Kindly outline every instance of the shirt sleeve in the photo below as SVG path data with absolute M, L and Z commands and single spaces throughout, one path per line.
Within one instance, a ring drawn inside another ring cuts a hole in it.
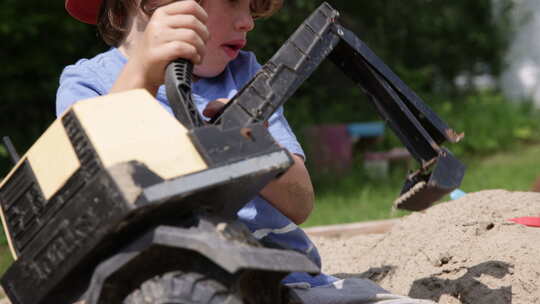
M 305 154 L 295 135 L 292 131 L 283 113 L 283 108 L 281 107 L 273 114 L 269 120 L 269 130 L 274 138 L 281 146 L 285 148 L 290 152 L 298 155 L 305 159 Z
M 77 63 L 77 64 L 65 67 L 60 77 L 60 84 L 58 89 L 56 99 L 56 115 L 59 116 L 67 110 L 72 105 L 78 101 L 103 95 L 103 89 L 94 73 L 89 69 L 84 66 L 84 64 Z

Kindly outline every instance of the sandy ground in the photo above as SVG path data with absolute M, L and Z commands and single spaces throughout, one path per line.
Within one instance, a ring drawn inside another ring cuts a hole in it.
M 540 193 L 526 192 L 510 192 L 502 190 L 491 190 L 468 194 L 460 199 L 439 204 L 421 213 L 415 213 L 402 219 L 388 233 L 376 235 L 365 235 L 342 238 L 313 237 L 323 259 L 323 271 L 341 277 L 355 277 L 370 278 L 394 293 L 435 300 L 442 304 L 525 304 L 540 303 L 540 228 L 532 228 L 507 221 L 511 218 L 525 216 L 540 216 Z
M 510 192 L 502 190 L 491 190 L 469 194 L 458 200 L 439 204 L 421 213 L 416 213 L 399 220 L 388 233 L 337 237 L 313 237 L 323 258 L 323 271 L 341 277 L 358 277 L 371 279 L 394 293 L 434 300 L 441 304 L 523 304 L 540 303 L 540 228 L 530 228 L 507 220 L 515 217 L 540 215 L 540 193 L 526 192 Z M 4 298 L 0 304 L 10 304 Z

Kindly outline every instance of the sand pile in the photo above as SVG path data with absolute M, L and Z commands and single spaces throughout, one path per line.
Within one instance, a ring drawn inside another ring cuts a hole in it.
M 501 303 L 524 304 L 540 303 L 540 228 L 533 228 L 509 222 L 509 218 L 540 215 L 540 193 L 493 190 L 469 194 L 458 200 L 437 205 L 422 213 L 415 213 L 402 219 L 390 232 L 380 235 L 357 236 L 348 238 L 314 238 L 323 259 L 323 271 L 341 277 L 357 277 L 370 278 L 392 292 L 419 298 L 431 299 L 443 304 L 497 304 Z

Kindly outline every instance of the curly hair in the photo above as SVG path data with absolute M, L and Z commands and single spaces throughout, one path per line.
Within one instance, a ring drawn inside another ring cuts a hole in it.
M 279 10 L 282 6 L 283 4 L 283 0 L 252 0 L 250 6 L 251 6 L 251 10 L 254 17 L 254 18 L 269 17 Z
M 152 15 L 153 9 L 148 7 L 148 2 L 152 0 L 141 0 L 137 8 L 137 0 L 103 0 L 101 6 L 98 16 L 97 27 L 100 34 L 105 43 L 110 46 L 118 46 L 124 38 L 127 31 L 128 31 L 126 21 L 130 11 L 139 8 L 148 15 Z M 250 6 L 252 14 L 254 18 L 260 18 L 269 17 L 279 10 L 283 4 L 283 0 L 251 0 Z M 205 1 L 215 1 L 213 0 L 197 0 L 198 2 Z

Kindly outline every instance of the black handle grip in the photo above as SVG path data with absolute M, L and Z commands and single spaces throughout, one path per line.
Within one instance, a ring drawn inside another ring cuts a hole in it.
M 165 80 L 166 94 L 171 108 L 178 121 L 183 124 L 186 128 L 191 129 L 204 125 L 204 121 L 200 115 L 196 107 L 193 102 L 191 92 L 193 64 L 189 61 L 185 59 L 177 59 L 169 64 L 166 69 L 165 76 Z
M 3 142 L 6 149 L 10 157 L 13 164 L 14 165 L 15 165 L 19 162 L 20 158 L 20 157 L 10 139 L 8 136 L 4 136 L 3 138 Z

